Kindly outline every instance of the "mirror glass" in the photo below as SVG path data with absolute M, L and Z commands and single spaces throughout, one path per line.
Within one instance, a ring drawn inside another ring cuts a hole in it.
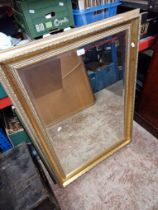
M 124 31 L 88 44 L 79 48 L 67 52 L 24 67 L 18 70 L 19 76 L 36 111 L 43 126 L 47 132 L 50 142 L 53 146 L 60 163 L 66 175 L 84 165 L 98 156 L 107 151 L 120 142 L 124 141 L 124 112 L 125 106 L 124 101 L 125 85 L 125 71 L 126 61 L 125 57 L 127 35 Z

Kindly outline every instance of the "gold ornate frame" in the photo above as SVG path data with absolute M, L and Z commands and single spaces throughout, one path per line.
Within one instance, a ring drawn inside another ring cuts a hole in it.
M 48 168 L 55 176 L 58 183 L 63 186 L 67 185 L 103 160 L 129 143 L 132 138 L 132 126 L 134 102 L 135 84 L 138 48 L 139 26 L 139 10 L 135 10 L 125 13 L 82 27 L 65 32 L 30 43 L 25 46 L 16 47 L 0 53 L 0 79 L 13 103 L 17 109 L 17 111 L 21 118 L 23 120 L 28 131 L 33 140 L 34 145 L 35 145 Z M 52 146 L 49 141 L 49 138 L 42 124 L 39 119 L 37 114 L 18 76 L 17 69 L 32 63 L 34 63 L 59 54 L 79 47 L 100 39 L 104 38 L 122 31 L 126 31 L 128 35 L 127 37 L 126 68 L 125 93 L 125 139 L 120 142 L 119 144 L 115 145 L 107 151 L 105 151 L 85 164 L 85 165 L 78 168 L 69 174 L 65 175 Z

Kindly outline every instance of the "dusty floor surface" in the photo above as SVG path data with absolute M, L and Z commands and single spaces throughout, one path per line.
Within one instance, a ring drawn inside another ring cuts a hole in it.
M 53 186 L 55 194 L 60 204 L 62 210 L 158 210 L 158 140 L 145 130 L 136 123 L 134 123 L 133 139 L 132 143 L 98 165 L 90 171 L 72 183 L 64 189 L 56 185 Z

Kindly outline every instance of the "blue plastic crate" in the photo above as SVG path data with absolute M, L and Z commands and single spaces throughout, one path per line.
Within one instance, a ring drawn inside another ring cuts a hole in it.
M 96 21 L 100 20 L 116 15 L 117 11 L 117 7 L 121 4 L 120 1 L 121 0 L 116 0 L 115 3 L 110 3 L 103 5 L 98 6 L 89 8 L 85 10 L 73 10 L 73 14 L 74 18 L 75 26 L 79 27 L 80 26 L 92 23 L 92 22 L 96 22 Z
M 0 129 L 0 148 L 2 151 L 6 151 L 12 148 L 12 145 L 7 137 L 1 128 Z
M 111 63 L 110 65 L 104 66 L 97 69 L 98 70 L 94 72 L 90 71 L 88 72 L 88 76 L 90 80 L 93 92 L 95 93 L 113 84 L 117 81 L 119 80 L 118 75 L 118 70 L 116 68 L 115 63 Z

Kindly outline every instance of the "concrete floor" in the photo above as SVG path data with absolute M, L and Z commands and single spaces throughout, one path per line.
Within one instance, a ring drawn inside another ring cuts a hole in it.
M 62 210 L 158 210 L 158 140 L 145 130 L 136 123 L 134 123 L 133 141 L 129 145 L 101 163 L 84 175 L 77 180 L 72 183 L 64 189 L 57 185 L 53 185 L 54 192 L 60 204 Z

